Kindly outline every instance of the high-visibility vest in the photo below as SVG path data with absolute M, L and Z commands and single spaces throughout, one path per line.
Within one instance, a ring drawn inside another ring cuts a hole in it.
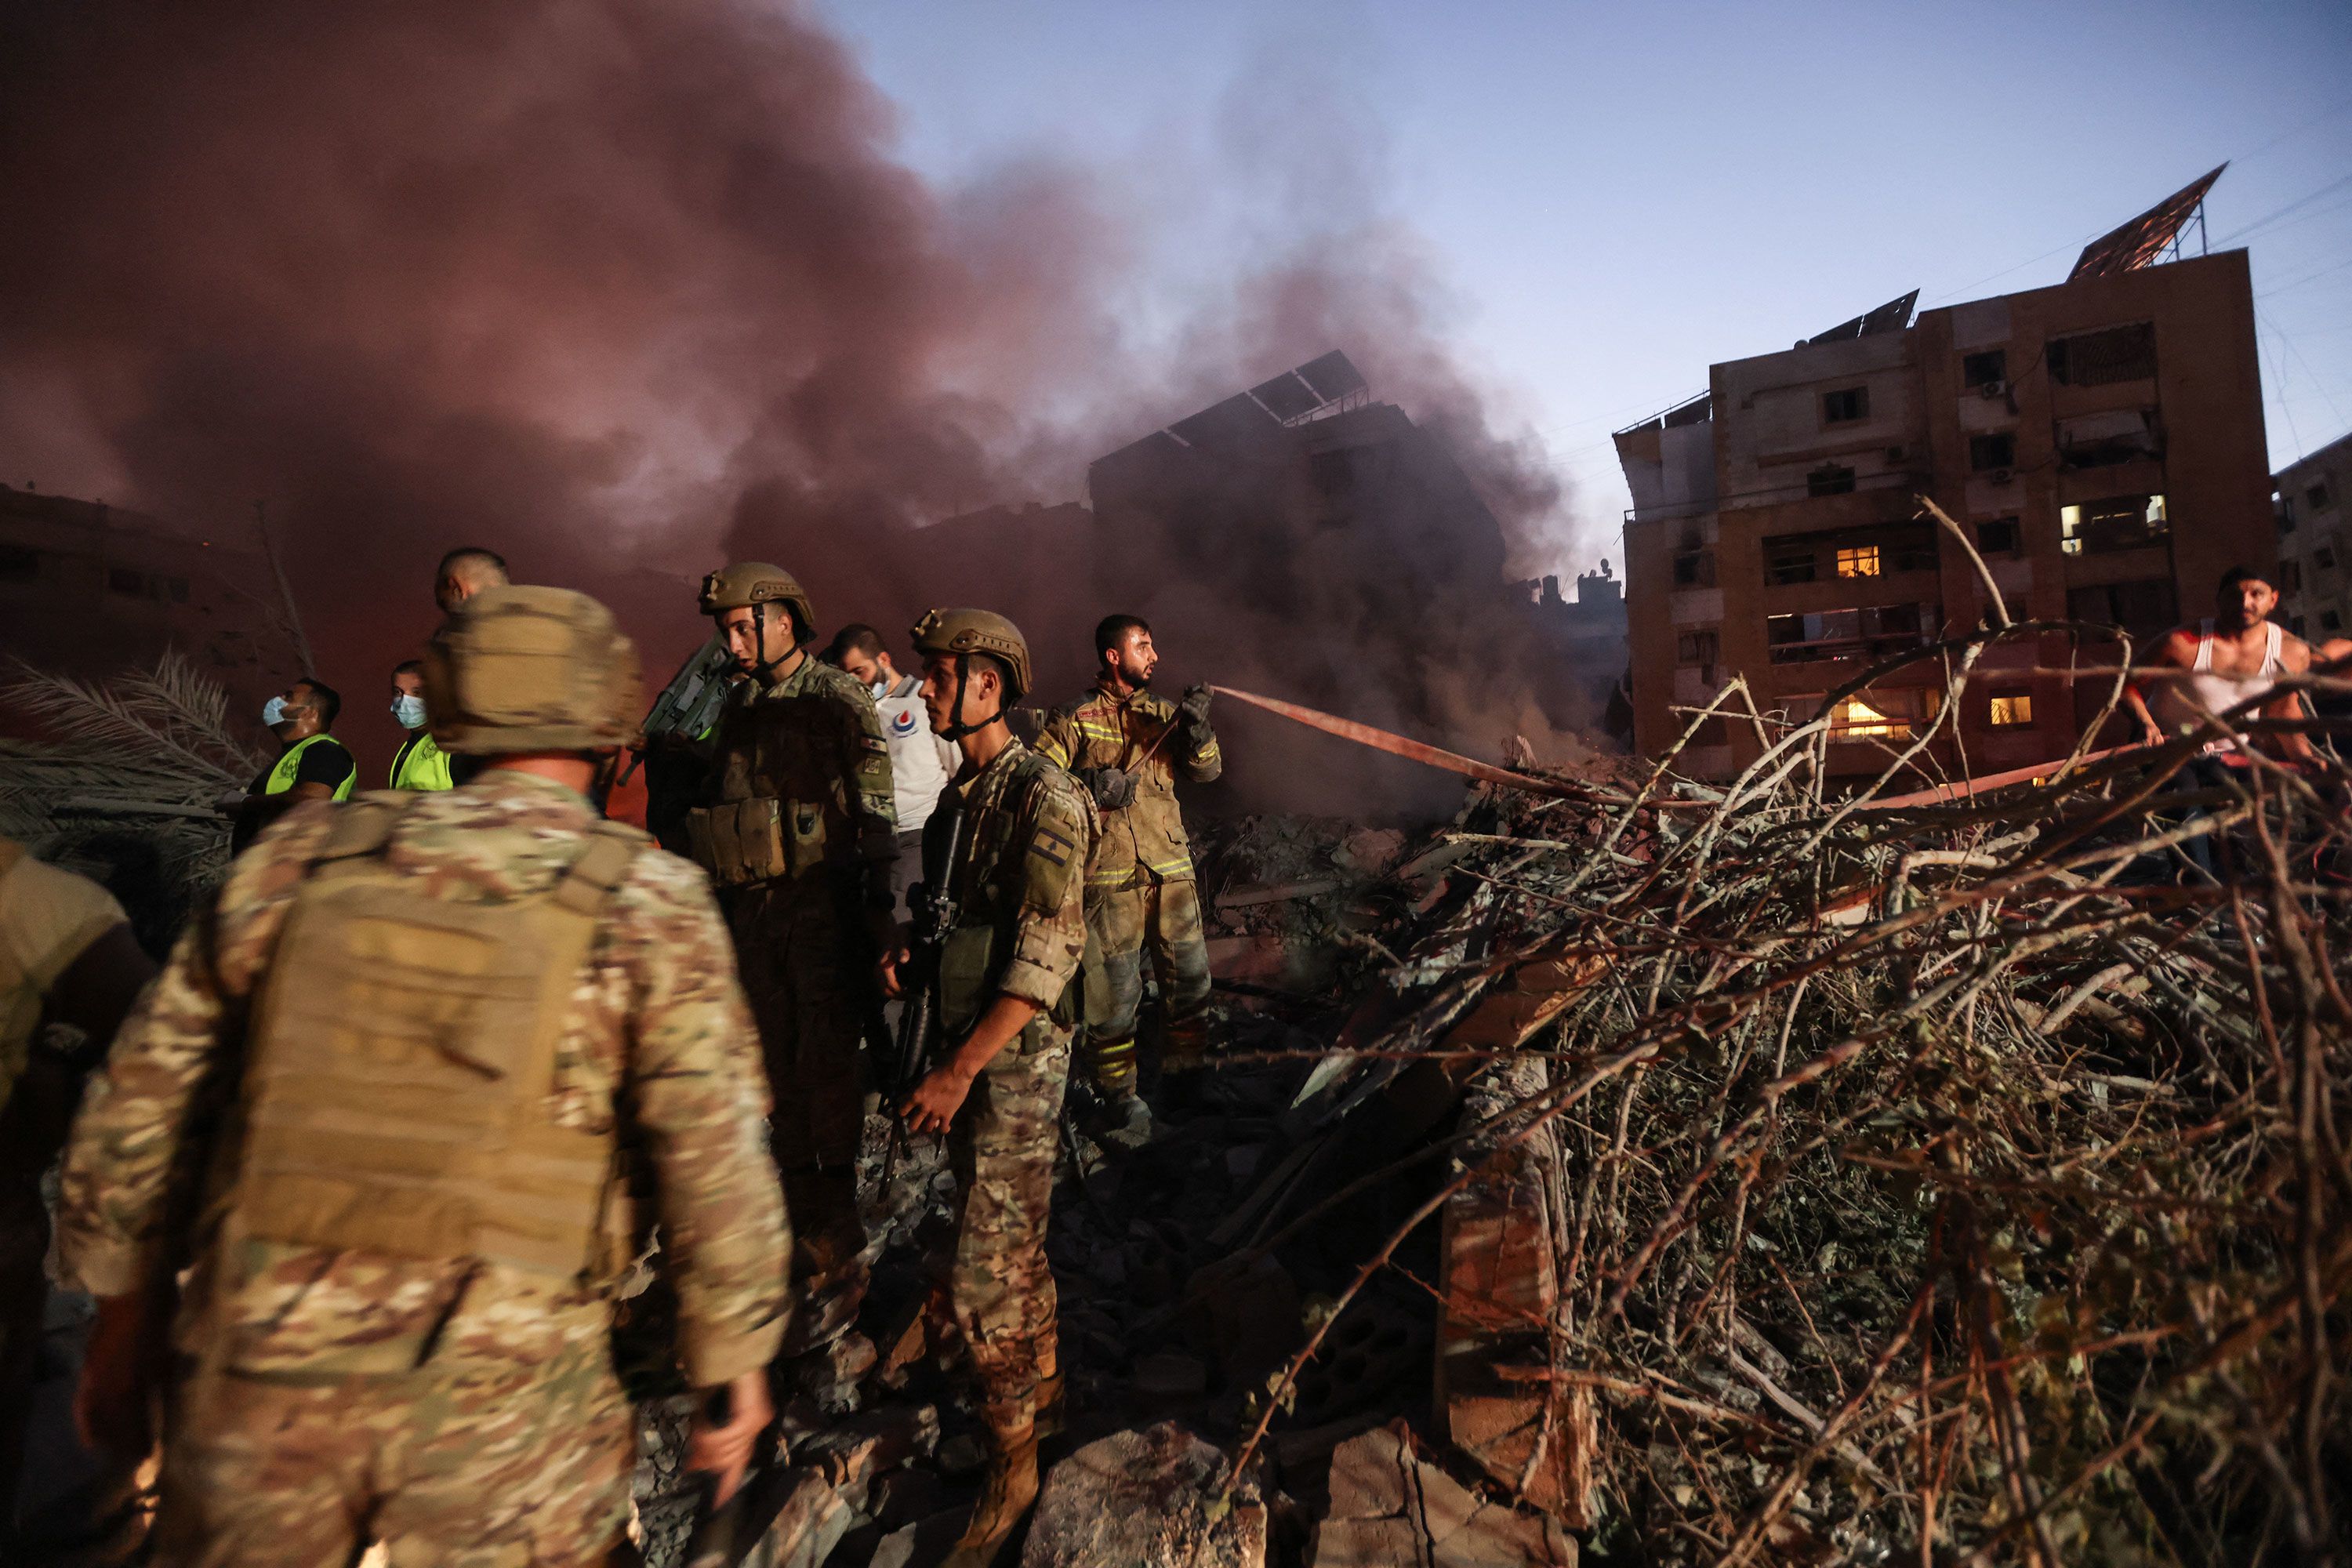
M 322 742 L 344 751 L 341 742 L 330 735 L 317 734 L 306 738 L 289 749 L 273 768 L 265 782 L 263 793 L 268 795 L 286 793 L 294 786 L 302 754 L 312 746 Z M 331 797 L 338 802 L 348 800 L 352 793 L 356 773 L 355 768 L 347 773 Z
M 447 790 L 453 787 L 450 755 L 440 749 L 428 731 L 419 730 L 403 743 L 393 763 L 389 779 L 390 788 L 420 792 Z

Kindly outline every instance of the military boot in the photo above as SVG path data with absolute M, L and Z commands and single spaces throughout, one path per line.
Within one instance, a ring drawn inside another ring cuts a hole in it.
M 1009 1406 L 991 1403 L 985 1413 L 994 1438 L 994 1447 L 980 1496 L 963 1535 L 941 1563 L 941 1568 L 992 1568 L 1037 1498 L 1039 1488 L 1037 1441 L 1034 1395 Z

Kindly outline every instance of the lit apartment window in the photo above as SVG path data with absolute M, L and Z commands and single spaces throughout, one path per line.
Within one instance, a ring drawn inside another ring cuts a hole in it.
M 1822 497 L 1852 492 L 1854 489 L 1854 471 L 1851 467 L 1827 465 L 1808 474 L 1808 492 L 1810 497 Z
M 1993 694 L 1990 700 L 1989 722 L 1993 729 L 2029 727 L 2032 722 L 2032 701 L 2031 694 L 2026 692 Z
M 1851 423 L 1866 418 L 1868 412 L 1867 387 L 1858 386 L 1827 392 L 1822 395 L 1822 417 L 1825 424 Z
M 2015 516 L 1978 522 L 1977 527 L 1978 544 L 1980 552 L 1986 554 L 2014 554 L 2019 551 L 2021 542 L 2019 520 Z
M 1874 545 L 1838 549 L 1836 555 L 1837 576 L 1844 578 L 1881 575 L 1880 550 Z
M 1714 627 L 1679 633 L 1677 638 L 1677 660 L 1679 664 L 1711 666 L 1718 661 L 1719 635 Z
M 2161 494 L 2116 497 L 2095 502 L 2061 507 L 2062 551 L 2068 554 L 2095 553 L 2141 547 L 2162 540 L 2169 531 L 2165 497 Z
M 1833 741 L 1909 740 L 1937 714 L 1941 694 L 1927 689 L 1875 689 L 1842 700 L 1830 712 L 1829 735 Z
M 2005 351 L 1997 349 L 1970 353 L 1964 356 L 1962 363 L 1964 386 L 1975 388 L 2007 381 Z
M 2315 511 L 2327 509 L 2333 504 L 2331 489 L 2326 482 L 2323 481 L 2311 486 L 2306 489 L 2305 499 L 2309 509 Z
M 2005 432 L 1970 437 L 1969 442 L 1969 458 L 1972 470 L 1979 472 L 2014 468 L 2014 434 Z

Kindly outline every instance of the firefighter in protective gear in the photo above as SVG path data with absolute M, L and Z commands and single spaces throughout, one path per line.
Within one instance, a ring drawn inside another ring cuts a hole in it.
M 772 563 L 737 563 L 705 578 L 700 599 L 742 674 L 714 733 L 711 796 L 686 819 L 692 850 L 719 889 L 763 1046 L 775 1108 L 772 1142 L 796 1239 L 793 1278 L 802 1300 L 786 1352 L 803 1357 L 813 1394 L 825 1391 L 828 1367 L 854 1365 L 859 1355 L 843 1343 L 866 1293 L 865 1233 L 857 1214 L 856 1175 L 866 1085 L 860 1039 L 880 1022 L 873 958 L 896 942 L 892 875 L 898 850 L 888 743 L 870 695 L 855 679 L 811 656 L 812 605 L 793 577 Z
M 116 1039 L 64 1163 L 60 1223 L 67 1267 L 102 1302 L 79 1405 L 85 1427 L 136 1447 L 147 1408 L 141 1377 L 152 1312 L 180 1290 L 154 1541 L 163 1564 L 352 1563 L 373 1536 L 395 1562 L 598 1563 L 625 1539 L 635 1453 L 634 1417 L 609 1363 L 610 1296 L 655 1220 L 677 1290 L 679 1351 L 693 1383 L 729 1394 L 731 1413 L 698 1426 L 693 1459 L 731 1490 L 771 1411 L 765 1373 L 783 1329 L 788 1234 L 764 1138 L 765 1085 L 724 927 L 702 874 L 591 809 L 588 795 L 635 727 L 636 657 L 601 605 L 565 589 L 494 586 L 471 598 L 435 636 L 424 675 L 437 742 L 486 765 L 458 789 L 298 806 L 237 861 Z
M 1137 1091 L 1136 1035 L 1147 957 L 1158 981 L 1168 1027 L 1167 1069 L 1197 1067 L 1206 1052 L 1211 982 L 1195 876 L 1175 789 L 1177 777 L 1200 784 L 1216 780 L 1223 766 L 1218 744 L 1208 721 L 1209 690 L 1197 687 L 1175 703 L 1148 689 L 1158 663 L 1150 627 L 1137 616 L 1114 615 L 1098 625 L 1095 640 L 1101 667 L 1095 690 L 1049 716 L 1036 749 L 1089 788 L 1103 817 L 1086 875 L 1090 947 L 1086 974 L 1087 1069 L 1110 1135 L 1131 1146 L 1150 1137 L 1150 1113 Z
M 961 764 L 926 826 L 926 879 L 943 878 L 954 910 L 937 962 L 939 1038 L 929 1070 L 899 1110 L 916 1132 L 944 1131 L 961 1194 L 957 1231 L 947 1275 L 946 1301 L 979 1384 L 994 1448 L 980 1501 L 948 1563 L 963 1568 L 992 1563 L 1035 1498 L 1038 1420 L 1055 1404 L 1059 1390 L 1055 1288 L 1045 1252 L 1057 1134 L 1076 1013 L 1074 982 L 1086 943 L 1082 872 L 1094 825 L 1090 802 L 1067 774 L 1013 736 L 1004 711 L 1025 692 L 1031 674 L 1026 643 L 1010 621 L 988 611 L 933 610 L 913 630 L 924 668 L 922 693 L 933 731 L 961 742 Z M 899 991 L 903 950 L 885 960 L 885 989 Z M 950 842 L 961 843 L 952 865 L 940 865 Z

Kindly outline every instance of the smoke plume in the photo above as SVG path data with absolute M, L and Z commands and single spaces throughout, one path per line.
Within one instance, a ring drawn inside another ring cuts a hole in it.
M 0 458 L 48 490 L 96 497 L 215 530 L 236 530 L 266 498 L 331 681 L 364 692 L 431 627 L 430 566 L 460 542 L 500 549 L 522 579 L 577 584 L 612 599 L 658 663 L 698 640 L 688 585 L 724 553 L 778 559 L 811 580 L 823 618 L 897 626 L 968 578 L 927 523 L 999 501 L 1076 497 L 1087 458 L 1334 345 L 1450 446 L 1517 542 L 1559 520 L 1557 483 L 1492 428 L 1485 403 L 1442 336 L 1439 290 L 1381 203 L 1378 167 L 1328 141 L 1263 167 L 1262 226 L 1225 273 L 1145 333 L 1132 320 L 1145 245 L 1102 170 L 1021 163 L 958 189 L 934 188 L 893 158 L 893 111 L 839 42 L 796 5 L 569 0 L 227 6 L 19 0 L 0 30 L 0 187 L 19 238 L 0 250 Z M 1195 646 L 1237 641 L 1212 624 L 1224 586 L 1204 567 L 1182 595 Z M 1075 565 L 1041 558 L 1019 570 L 1042 580 Z M 1276 140 L 1244 124 L 1227 137 L 1260 148 Z

